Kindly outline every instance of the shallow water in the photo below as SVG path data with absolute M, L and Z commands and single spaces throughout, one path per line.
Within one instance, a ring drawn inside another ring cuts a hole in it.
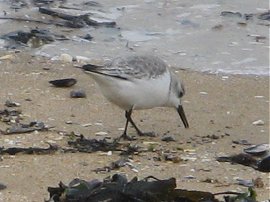
M 90 27 L 79 29 L 74 29 L 36 24 L 37 23 L 23 23 L 7 20 L 0 20 L 1 29 L 0 34 L 5 34 L 11 31 L 19 30 L 28 30 L 36 27 L 49 29 L 55 33 L 67 35 L 70 40 L 66 41 L 59 41 L 45 45 L 39 48 L 28 50 L 34 54 L 41 55 L 56 59 L 61 53 L 66 53 L 72 56 L 83 56 L 92 59 L 110 59 L 118 55 L 123 55 L 130 52 L 151 52 L 159 56 L 171 65 L 176 67 L 214 73 L 269 75 L 269 21 L 263 20 L 258 20 L 255 16 L 253 20 L 245 21 L 245 19 L 234 16 L 221 16 L 220 13 L 226 11 L 240 12 L 241 14 L 260 13 L 267 11 L 268 5 L 268 1 L 258 1 L 248 0 L 243 3 L 232 1 L 208 0 L 203 1 L 189 0 L 180 1 L 158 0 L 132 1 L 117 0 L 113 1 L 106 0 L 98 1 L 102 6 L 101 7 L 85 6 L 80 5 L 81 1 L 76 1 L 76 4 L 71 1 L 67 1 L 64 6 L 83 9 L 82 11 L 68 9 L 68 12 L 77 13 L 88 12 L 93 13 L 94 18 L 100 20 L 109 20 L 116 21 L 118 29 L 102 27 L 96 28 Z M 10 9 L 9 1 L 0 0 L 0 9 L 7 11 L 7 16 L 13 16 L 27 17 L 41 19 L 41 16 L 46 19 L 50 19 L 50 16 L 41 15 L 36 7 L 32 5 L 18 10 Z M 94 37 L 92 41 L 83 40 L 79 37 L 88 34 Z M 267 39 L 257 39 L 258 36 L 263 36 Z M 0 41 L 3 50 L 4 42 Z M 1 11 L 0 16 L 5 15 Z

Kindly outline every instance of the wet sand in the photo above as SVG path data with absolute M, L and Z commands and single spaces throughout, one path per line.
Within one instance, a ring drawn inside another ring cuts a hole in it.
M 0 164 L 0 182 L 7 185 L 7 189 L 0 192 L 0 201 L 42 201 L 48 199 L 47 186 L 57 186 L 60 180 L 66 183 L 77 177 L 83 179 L 102 179 L 107 176 L 119 172 L 127 174 L 129 179 L 135 176 L 141 178 L 152 175 L 162 179 L 176 176 L 178 188 L 216 192 L 225 191 L 246 191 L 247 188 L 236 184 L 236 179 L 254 179 L 261 176 L 264 183 L 264 188 L 255 188 L 258 195 L 258 201 L 269 199 L 269 175 L 244 166 L 227 163 L 220 163 L 214 160 L 216 156 L 240 153 L 245 146 L 233 144 L 233 140 L 246 140 L 252 144 L 269 143 L 269 77 L 234 76 L 228 75 L 212 75 L 182 70 L 177 73 L 185 83 L 187 93 L 183 100 L 185 111 L 190 124 L 190 129 L 184 128 L 179 117 L 174 109 L 162 108 L 134 112 L 134 120 L 143 131 L 154 131 L 158 137 L 150 138 L 140 138 L 134 142 L 147 148 L 144 143 L 151 141 L 158 143 L 157 150 L 176 150 L 180 148 L 185 151 L 178 151 L 179 157 L 190 160 L 175 163 L 154 161 L 155 152 L 149 152 L 133 157 L 133 164 L 138 170 L 138 174 L 126 167 L 104 174 L 97 174 L 91 170 L 108 165 L 114 160 L 119 159 L 119 154 L 115 152 L 110 157 L 100 152 L 89 154 L 80 153 L 68 154 L 60 153 L 52 155 L 19 155 L 13 156 L 3 155 Z M 7 147 L 42 146 L 47 147 L 46 142 L 53 142 L 66 147 L 67 138 L 55 131 L 61 131 L 81 133 L 87 137 L 104 138 L 94 135 L 102 130 L 112 137 L 120 136 L 125 123 L 124 112 L 107 101 L 101 94 L 97 86 L 91 78 L 72 64 L 58 62 L 21 53 L 16 54 L 12 53 L 2 52 L 1 56 L 11 54 L 11 59 L 1 61 L 0 67 L 0 109 L 4 109 L 4 104 L 7 99 L 19 102 L 24 116 L 23 122 L 38 120 L 45 122 L 48 126 L 54 126 L 53 131 L 11 135 L 0 135 L 1 146 Z M 76 78 L 79 82 L 71 88 L 54 88 L 48 82 L 49 80 L 70 77 Z M 86 90 L 87 98 L 73 99 L 69 97 L 70 90 L 81 89 Z M 166 133 L 173 135 L 177 141 L 172 143 L 166 143 L 159 140 Z M 202 137 L 214 135 L 220 137 L 207 143 L 202 142 Z M 259 119 L 264 121 L 264 125 L 256 126 L 251 123 Z M 201 182 L 208 178 L 219 181 L 214 183 L 207 183 Z M 7 126 L 0 121 L 0 129 L 5 130 Z M 135 135 L 135 131 L 129 127 L 129 134 Z M 185 176 L 193 176 L 195 179 L 186 179 Z M 83 128 L 82 124 L 91 125 Z

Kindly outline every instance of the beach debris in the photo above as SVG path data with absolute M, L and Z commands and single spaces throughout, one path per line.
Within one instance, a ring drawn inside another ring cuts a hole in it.
M 8 54 L 9 55 L 5 55 L 0 57 L 0 61 L 3 60 L 10 60 L 14 59 L 14 55 Z
M 242 16 L 243 15 L 239 12 L 226 11 L 222 11 L 220 15 L 226 17 L 234 17 L 241 18 Z
M 98 136 L 103 136 L 108 135 L 108 132 L 102 131 L 98 132 L 96 132 L 95 135 Z
M 56 3 L 60 3 L 60 4 L 65 2 L 65 0 L 55 0 L 57 1 L 53 0 L 32 0 L 31 2 L 36 6 L 40 7 L 41 6 L 46 6 L 44 5 L 48 6 L 52 4 L 58 2 Z
M 6 131 L 2 131 L 2 133 L 6 135 L 22 133 L 27 133 L 35 131 L 46 131 L 48 130 L 48 126 L 46 126 L 43 122 L 37 121 L 33 121 L 28 124 L 16 123 L 14 125 L 13 123 L 11 127 L 6 129 Z
M 254 183 L 253 180 L 249 180 L 248 178 L 248 180 L 242 179 L 236 179 L 239 185 L 242 185 L 246 187 L 254 187 Z
M 14 42 L 13 43 L 15 47 L 24 46 L 29 46 L 33 48 L 36 48 L 42 46 L 42 45 L 50 43 L 56 40 L 67 40 L 66 36 L 54 34 L 49 31 L 45 29 L 41 29 L 35 28 L 37 29 L 31 29 L 29 32 L 25 31 L 19 31 L 11 32 L 7 34 L 2 35 L 0 38 L 1 38 L 10 42 L 10 43 Z M 12 45 L 9 46 L 12 47 Z
M 136 177 L 129 181 L 124 175 L 116 174 L 111 177 L 108 177 L 103 180 L 103 182 L 95 179 L 90 181 L 75 179 L 75 183 L 73 180 L 68 186 L 60 182 L 58 187 L 48 187 L 48 191 L 50 194 L 50 201 L 55 202 L 62 200 L 67 201 L 71 200 L 75 202 L 83 201 L 87 202 L 108 201 L 140 201 L 144 202 L 149 201 L 193 201 L 191 202 L 200 201 L 217 202 L 213 194 L 209 192 L 193 191 L 184 190 L 180 189 L 176 189 L 176 178 L 171 178 L 163 180 L 160 180 L 152 176 L 147 177 L 139 181 Z
M 246 153 L 258 156 L 261 156 L 269 153 L 270 147 L 270 145 L 268 144 L 257 144 L 259 145 L 254 145 L 250 147 L 244 149 L 244 153 L 245 151 Z
M 262 159 L 262 160 L 258 162 L 257 166 L 257 170 L 261 171 L 262 172 L 270 172 L 270 156 L 268 156 Z
M 81 56 L 75 56 L 74 60 L 79 63 L 87 63 L 91 62 L 91 59 L 87 57 Z
M 175 142 L 176 141 L 174 137 L 170 135 L 166 135 L 162 137 L 161 140 L 167 142 Z
M 265 20 L 266 20 L 270 21 L 270 11 L 268 10 L 269 11 L 259 14 L 258 15 L 258 19 Z
M 270 156 L 268 156 L 262 159 L 258 159 L 253 157 L 252 155 L 243 153 L 238 154 L 229 156 L 227 156 L 217 157 L 216 160 L 220 162 L 230 162 L 233 164 L 240 164 L 242 165 L 251 167 L 255 169 L 256 170 L 263 172 L 270 172 Z
M 98 168 L 93 171 L 97 173 L 111 172 L 112 170 L 116 170 L 122 167 L 125 167 L 126 166 L 130 168 L 134 171 L 136 172 L 137 170 L 134 165 L 133 165 L 131 160 L 126 156 L 122 157 L 118 160 L 113 162 L 108 166 L 106 166 L 102 168 Z
M 254 187 L 259 188 L 263 188 L 264 187 L 264 183 L 261 177 L 257 177 L 257 178 L 253 180 L 254 186 Z
M 249 21 L 254 20 L 256 17 L 258 20 L 269 21 L 270 19 L 270 11 L 265 12 L 261 13 L 245 13 L 243 14 L 239 12 L 227 11 L 222 11 L 220 15 L 224 17 L 232 17 L 242 19 L 246 21 L 246 22 Z M 266 24 L 259 23 L 258 24 L 264 25 Z M 239 22 L 242 23 L 244 22 Z
M 243 193 L 227 192 L 219 193 L 214 194 L 216 195 L 218 195 L 223 194 L 221 195 L 227 194 L 231 194 L 229 195 L 224 196 L 224 198 L 225 202 L 254 202 L 258 201 L 256 199 L 257 193 L 251 188 L 253 187 L 249 187 L 247 192 Z M 231 195 L 237 195 L 235 196 L 229 196 Z
M 186 175 L 188 176 L 184 176 L 183 178 L 188 180 L 195 179 L 196 179 L 196 177 L 192 175 Z
M 176 179 L 172 178 L 161 180 L 153 176 L 149 176 L 141 180 L 135 177 L 129 181 L 124 174 L 114 174 L 113 176 L 104 178 L 102 181 L 96 179 L 90 180 L 82 180 L 77 178 L 73 180 L 67 185 L 63 184 L 60 180 L 58 187 L 48 187 L 49 197 L 51 198 L 46 202 L 54 202 L 67 201 L 78 202 L 85 201 L 83 202 L 114 201 L 139 201 L 143 202 L 150 201 L 184 201 L 197 202 L 199 201 L 216 202 L 220 201 L 214 197 L 218 195 L 223 195 L 226 202 L 236 202 L 240 201 L 251 202 L 256 202 L 256 193 L 250 186 L 247 192 L 241 193 L 229 191 L 226 192 L 214 193 L 192 190 L 180 189 L 176 189 Z
M 8 187 L 6 185 L 0 182 L 0 191 L 6 189 Z
M 55 144 L 49 144 L 49 146 L 48 148 L 36 147 L 29 147 L 25 148 L 21 147 L 12 147 L 8 148 L 0 147 L 0 154 L 4 154 L 15 155 L 19 153 L 26 154 L 40 154 L 38 155 L 45 154 L 52 154 L 60 150 L 62 148 Z
M 6 100 L 5 105 L 7 107 L 19 107 L 20 105 L 20 103 L 9 100 Z
M 73 57 L 71 55 L 64 53 L 59 56 L 59 60 L 63 62 L 70 63 L 73 61 Z
M 223 29 L 223 25 L 222 24 L 218 24 L 214 26 L 210 29 L 217 31 L 219 31 Z
M 0 121 L 7 123 L 14 122 L 12 123 L 17 122 L 21 119 L 21 115 L 22 111 L 19 109 L 3 109 L 5 110 L 0 110 Z
M 88 40 L 89 41 L 90 41 L 94 38 L 89 34 L 86 34 L 86 35 L 81 38 Z
M 251 143 L 246 140 L 242 139 L 243 140 L 233 140 L 232 143 L 240 145 L 253 145 Z
M 70 97 L 73 98 L 85 98 L 86 96 L 86 94 L 84 90 L 72 90 L 70 93 Z
M 62 13 L 61 12 L 56 10 L 57 9 L 52 9 L 43 7 L 39 7 L 39 12 L 43 14 L 50 15 L 55 18 L 57 17 L 65 20 L 63 24 L 63 26 L 69 27 L 72 28 L 81 28 L 87 26 L 85 25 L 92 26 L 96 26 L 115 27 L 116 25 L 117 24 L 113 21 L 97 21 L 93 19 L 92 20 L 88 14 L 77 15 L 73 15 Z
M 199 181 L 201 182 L 215 184 L 220 183 L 218 179 L 214 179 L 207 177 L 206 179 Z
M 205 92 L 201 91 L 203 92 L 199 92 L 199 94 L 203 95 L 207 95 L 209 93 Z
M 65 78 L 67 79 L 62 79 L 52 80 L 48 82 L 57 87 L 70 87 L 76 84 L 77 82 L 77 80 L 73 78 Z
M 246 166 L 250 166 L 255 168 L 257 164 L 257 160 L 250 155 L 248 154 L 241 153 L 239 154 L 228 156 L 217 157 L 217 161 L 222 162 L 229 162 L 237 164 L 241 164 Z
M 175 154 L 169 153 L 165 153 L 164 152 L 163 157 L 165 161 L 170 161 L 174 163 L 178 163 L 182 161 L 183 161 L 183 159 L 177 155 Z
M 131 155 L 136 155 L 142 152 L 146 152 L 147 150 L 148 149 L 144 149 L 136 144 L 127 144 L 129 145 L 125 145 L 124 149 L 122 146 L 120 155 L 128 156 Z
M 119 147 L 118 149 L 119 143 L 115 141 L 111 142 L 108 142 L 106 138 L 100 140 L 94 139 L 87 139 L 82 135 L 80 135 L 80 137 L 73 140 L 68 141 L 68 144 L 75 149 L 80 152 L 90 153 L 98 151 L 108 152 L 109 151 L 116 151 L 116 150 L 120 151 Z
M 263 120 L 257 120 L 255 121 L 251 124 L 258 126 L 263 126 L 265 124 Z
M 85 1 L 84 3 L 83 1 L 83 6 L 87 6 L 96 7 L 102 7 L 101 3 L 94 1 Z

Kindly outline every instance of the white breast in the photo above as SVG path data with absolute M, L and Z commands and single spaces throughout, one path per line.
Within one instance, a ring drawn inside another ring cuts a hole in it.
M 125 110 L 134 109 L 149 109 L 155 107 L 159 107 L 163 106 L 167 103 L 169 94 L 170 80 L 170 74 L 168 70 L 164 74 L 154 79 L 135 79 L 131 81 L 129 80 L 124 80 L 106 76 L 95 74 L 93 77 L 99 85 L 102 92 L 107 99 Z

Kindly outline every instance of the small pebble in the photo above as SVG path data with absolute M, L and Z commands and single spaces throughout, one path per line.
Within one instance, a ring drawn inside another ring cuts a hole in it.
M 196 177 L 191 175 L 187 175 L 189 176 L 184 176 L 185 179 L 196 179 Z
M 258 188 L 263 188 L 264 186 L 264 184 L 262 178 L 259 177 L 253 180 L 253 182 L 255 187 Z
M 81 90 L 72 90 L 70 93 L 70 97 L 73 98 L 85 98 L 86 96 L 86 95 L 85 91 Z
M 6 189 L 7 187 L 5 184 L 1 183 L 0 184 L 0 190 Z
M 174 137 L 172 136 L 167 135 L 161 138 L 163 139 L 160 140 L 167 142 L 175 142 L 176 141 Z

